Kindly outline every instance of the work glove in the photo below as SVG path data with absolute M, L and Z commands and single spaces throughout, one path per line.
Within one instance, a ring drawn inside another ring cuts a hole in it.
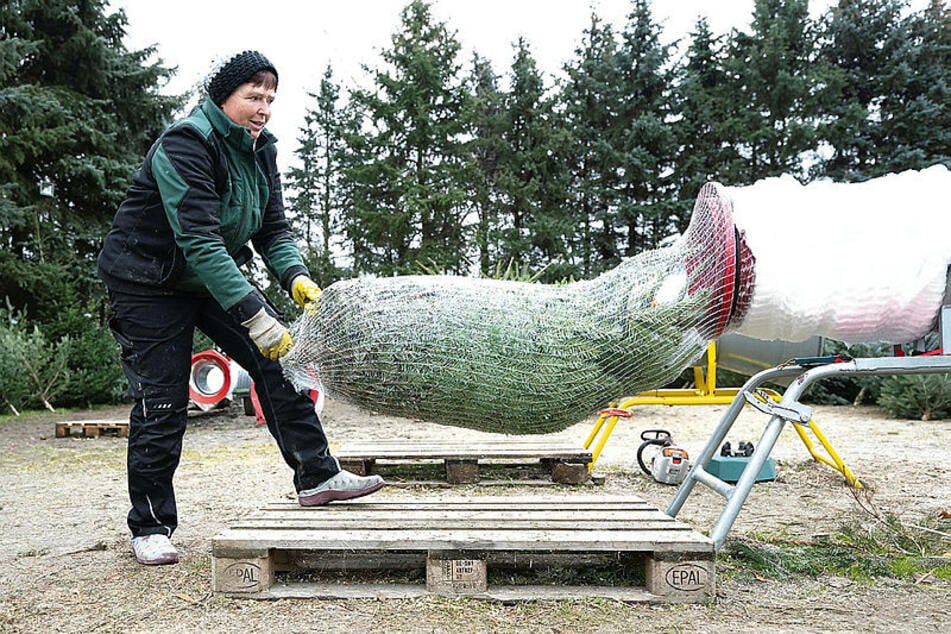
M 292 295 L 294 300 L 300 307 L 305 308 L 310 304 L 318 302 L 321 294 L 321 289 L 315 282 L 305 275 L 299 275 L 294 278 L 291 285 Z
M 262 308 L 252 317 L 241 324 L 248 329 L 251 338 L 266 358 L 273 360 L 278 360 L 289 352 L 293 346 L 294 342 L 285 326 L 269 314 Z

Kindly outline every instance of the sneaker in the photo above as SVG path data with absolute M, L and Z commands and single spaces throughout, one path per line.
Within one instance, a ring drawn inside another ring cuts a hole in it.
M 152 565 L 173 564 L 179 562 L 179 556 L 177 551 L 166 535 L 160 534 L 151 534 L 149 535 L 132 537 L 131 542 L 133 552 L 138 562 L 145 565 Z
M 323 505 L 336 500 L 344 500 L 356 498 L 370 494 L 385 486 L 385 482 L 379 475 L 359 476 L 344 470 L 342 470 L 316 488 L 301 491 L 298 493 L 300 506 L 312 506 Z

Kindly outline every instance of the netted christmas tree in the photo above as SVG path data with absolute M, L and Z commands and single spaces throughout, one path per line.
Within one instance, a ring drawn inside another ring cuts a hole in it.
M 301 389 L 322 389 L 330 398 L 343 398 L 375 411 L 491 432 L 522 434 L 555 432 L 576 423 L 618 398 L 661 386 L 674 379 L 703 353 L 710 339 L 720 335 L 736 308 L 740 290 L 736 282 L 742 259 L 729 203 L 719 185 L 707 184 L 697 200 L 689 229 L 673 246 L 642 253 L 592 280 L 556 285 L 437 275 L 345 280 L 324 290 L 317 311 L 306 312 L 290 329 L 297 344 L 283 362 L 287 376 Z

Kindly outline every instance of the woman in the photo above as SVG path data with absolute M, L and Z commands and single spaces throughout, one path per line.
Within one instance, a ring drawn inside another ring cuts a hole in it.
M 311 400 L 288 384 L 278 361 L 294 344 L 279 315 L 239 269 L 253 257 L 248 241 L 299 306 L 319 300 L 320 289 L 310 278 L 286 221 L 273 137 L 266 129 L 278 83 L 277 70 L 259 51 L 246 51 L 228 58 L 208 74 L 203 102 L 187 117 L 170 126 L 150 149 L 115 217 L 98 260 L 99 275 L 108 289 L 113 312 L 110 325 L 120 347 L 133 401 L 127 458 L 128 485 L 132 507 L 128 516 L 134 555 L 143 565 L 176 563 L 179 556 L 170 539 L 178 521 L 172 480 L 179 461 L 186 424 L 193 335 L 196 326 L 248 372 L 254 383 L 268 427 L 293 474 L 300 505 L 311 506 L 370 494 L 385 485 L 379 476 L 360 477 L 342 470 L 329 452 L 327 440 Z

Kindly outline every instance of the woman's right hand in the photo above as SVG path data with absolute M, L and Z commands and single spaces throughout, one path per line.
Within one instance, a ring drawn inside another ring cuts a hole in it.
M 264 356 L 272 360 L 277 360 L 286 355 L 294 346 L 294 342 L 285 326 L 269 314 L 262 308 L 254 316 L 242 323 L 249 331 L 249 335 Z

